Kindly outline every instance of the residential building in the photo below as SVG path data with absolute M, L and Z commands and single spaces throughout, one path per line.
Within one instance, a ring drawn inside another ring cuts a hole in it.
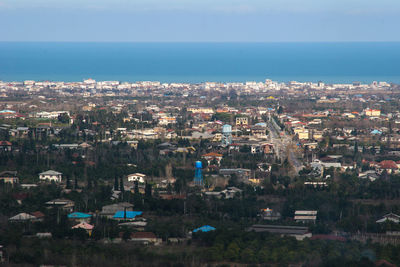
M 380 219 L 376 221 L 376 223 L 393 222 L 398 224 L 400 221 L 400 216 L 396 214 L 392 213 L 391 213 L 384 215 L 383 218 Z
M 92 231 L 94 228 L 94 226 L 85 222 L 82 222 L 72 227 L 72 229 L 84 229 L 89 235 L 90 237 L 92 233 Z
M 316 221 L 317 215 L 317 211 L 311 210 L 296 210 L 295 213 L 294 220 L 297 222 L 309 223 L 310 222 L 315 223 Z
M 372 117 L 379 117 L 381 114 L 381 110 L 377 109 L 374 109 L 368 108 L 364 110 L 364 114 L 367 116 Z
M 222 161 L 223 155 L 218 153 L 212 152 L 211 153 L 203 154 L 202 157 L 203 159 L 207 160 L 208 164 L 209 165 L 210 165 L 215 161 L 217 165 L 221 165 L 220 164 L 221 159 Z
M 263 220 L 275 221 L 280 219 L 281 218 L 281 214 L 278 212 L 272 209 L 268 208 L 261 210 L 260 215 Z
M 188 107 L 187 110 L 189 112 L 196 113 L 213 114 L 214 112 L 215 111 L 211 108 L 207 107 Z
M 126 210 L 122 211 L 118 211 L 114 214 L 113 219 L 118 220 L 136 220 L 134 219 L 138 216 L 140 216 L 144 213 L 141 211 L 129 211 Z
M 127 176 L 128 183 L 129 182 L 136 182 L 136 181 L 140 183 L 145 183 L 145 181 L 146 175 L 141 173 L 133 173 L 135 174 L 131 174 Z
M 236 120 L 236 125 L 239 126 L 244 126 L 246 125 L 247 127 L 248 123 L 248 117 L 237 117 Z
M 90 214 L 79 212 L 75 212 L 67 215 L 68 219 L 80 222 L 84 222 L 88 223 L 91 219 L 92 215 Z
M 298 240 L 302 240 L 306 238 L 311 238 L 313 233 L 309 232 L 309 231 L 308 227 L 291 226 L 273 225 L 253 225 L 247 229 L 247 231 L 262 232 L 267 232 L 275 234 L 278 234 L 282 236 L 292 236 L 296 238 Z
M 378 164 L 376 168 L 377 172 L 381 174 L 384 171 L 386 171 L 388 174 L 397 173 L 399 169 L 397 163 L 392 160 L 384 160 L 379 163 Z
M 146 245 L 149 244 L 156 244 L 161 243 L 161 240 L 158 239 L 154 233 L 150 232 L 135 232 L 131 234 L 130 241 L 141 243 Z
M 13 185 L 18 184 L 19 182 L 19 178 L 17 176 L 17 172 L 15 171 L 4 171 L 0 173 L 0 181 L 3 181 L 5 183 L 9 183 Z
M 215 231 L 216 229 L 216 228 L 209 225 L 205 225 L 203 226 L 202 226 L 193 230 L 192 232 L 194 233 L 199 232 L 206 232 Z
M 48 207 L 54 207 L 62 209 L 69 212 L 72 212 L 74 208 L 75 203 L 74 202 L 74 201 L 67 199 L 55 199 L 50 201 L 49 201 L 45 203 Z
M 30 214 L 26 213 L 22 212 L 24 213 L 20 213 L 8 219 L 11 222 L 23 222 L 34 221 L 38 221 L 36 217 Z
M 134 205 L 126 202 L 120 202 L 122 203 L 118 203 L 107 205 L 102 207 L 102 211 L 100 213 L 101 216 L 105 216 L 106 217 L 111 218 L 119 211 L 133 211 L 133 209 Z
M 61 183 L 62 179 L 62 173 L 53 170 L 49 170 L 44 172 L 43 172 L 39 174 L 39 179 L 42 181 L 48 181 L 53 182 L 53 181 L 57 183 Z

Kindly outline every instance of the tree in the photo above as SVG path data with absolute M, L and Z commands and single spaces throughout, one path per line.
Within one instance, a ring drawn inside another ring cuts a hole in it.
M 239 180 L 236 174 L 231 174 L 231 176 L 229 180 L 228 179 L 228 184 L 229 186 L 233 186 L 237 187 L 239 184 Z
M 236 242 L 231 242 L 228 246 L 225 253 L 225 258 L 231 260 L 231 261 L 235 261 L 237 260 L 239 255 L 240 255 L 240 249 Z
M 267 247 L 260 249 L 258 253 L 258 260 L 261 262 L 268 262 L 269 260 L 269 253 L 270 249 Z
M 71 183 L 69 178 L 67 175 L 66 180 L 66 187 L 67 189 L 71 189 Z
M 135 194 L 139 194 L 139 186 L 138 181 L 135 181 L 134 184 L 134 192 Z
M 145 188 L 145 196 L 150 197 L 152 196 L 152 185 L 147 183 L 146 181 Z
M 89 179 L 87 181 L 87 189 L 90 190 L 92 189 L 92 181 L 93 180 Z
M 58 116 L 58 121 L 60 121 L 62 123 L 69 123 L 70 118 L 67 113 L 63 113 Z
M 117 191 L 118 191 L 119 187 L 118 179 L 119 178 L 115 177 L 114 182 L 114 190 Z
M 123 192 L 124 192 L 124 188 L 123 179 L 121 176 L 120 181 L 120 191 Z
M 254 252 L 251 248 L 246 248 L 243 250 L 242 251 L 240 255 L 242 263 L 243 262 L 248 262 L 252 263 L 256 261 L 255 257 Z
M 218 243 L 214 245 L 208 250 L 208 254 L 210 255 L 211 259 L 217 261 L 221 261 L 223 258 L 222 259 L 224 248 L 223 244 L 219 243 Z

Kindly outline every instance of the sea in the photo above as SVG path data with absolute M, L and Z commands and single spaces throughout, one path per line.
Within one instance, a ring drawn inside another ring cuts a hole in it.
M 268 79 L 281 82 L 296 81 L 304 82 L 349 83 L 355 82 L 370 83 L 374 81 L 382 81 L 400 83 L 400 42 L 381 42 L 275 43 L 129 43 L 101 42 L 0 42 L 0 81 L 22 81 L 26 80 L 45 81 L 81 81 L 88 78 L 99 80 L 117 80 L 123 82 L 150 81 L 189 83 L 214 82 L 240 82 L 253 81 L 262 82 Z

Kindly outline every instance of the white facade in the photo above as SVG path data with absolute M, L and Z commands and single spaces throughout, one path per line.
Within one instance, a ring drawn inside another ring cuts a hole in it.
M 127 176 L 128 183 L 129 182 L 133 182 L 138 181 L 140 183 L 145 183 L 145 179 L 146 175 L 145 174 L 137 173 L 133 173 L 135 174 L 131 174 Z
M 38 118 L 56 119 L 57 118 L 61 115 L 63 114 L 67 114 L 69 117 L 70 115 L 69 111 L 55 111 L 49 112 L 44 111 L 36 113 L 35 117 Z
M 39 174 L 39 179 L 42 181 L 48 181 L 52 182 L 53 181 L 57 183 L 60 183 L 62 180 L 62 173 L 57 172 L 52 170 L 50 170 Z

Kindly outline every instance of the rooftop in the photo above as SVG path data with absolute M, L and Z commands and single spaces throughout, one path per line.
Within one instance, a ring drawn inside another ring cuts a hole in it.
M 50 170 L 40 173 L 40 175 L 61 175 L 62 173 L 52 170 Z
M 93 216 L 90 214 L 88 214 L 80 212 L 75 212 L 70 214 L 69 213 L 68 218 L 78 219 L 87 218 L 89 218 Z
M 118 211 L 114 214 L 113 218 L 119 219 L 123 219 L 125 218 L 129 219 L 133 219 L 137 216 L 143 215 L 141 214 L 144 212 L 140 211 Z
M 217 229 L 213 227 L 208 225 L 203 225 L 205 226 L 202 226 L 193 230 L 193 232 L 207 232 L 216 230 Z

